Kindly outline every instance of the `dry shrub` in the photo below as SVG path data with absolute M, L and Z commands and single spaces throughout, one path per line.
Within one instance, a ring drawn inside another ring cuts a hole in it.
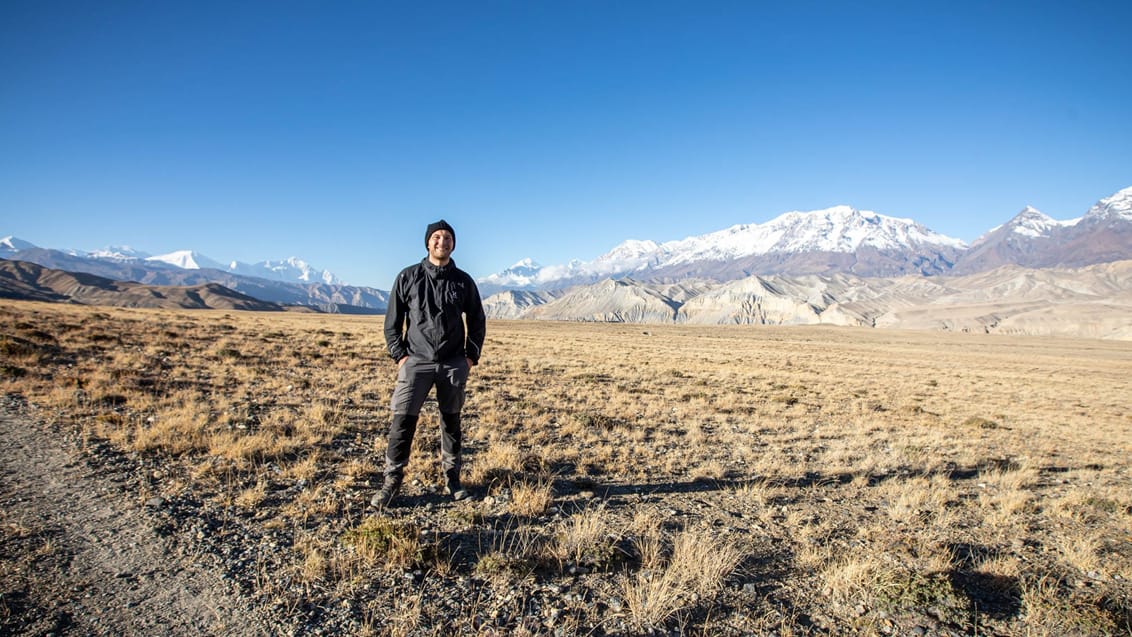
M 1062 561 L 1071 568 L 1081 573 L 1089 574 L 1104 570 L 1109 570 L 1110 563 L 1102 557 L 1105 544 L 1104 537 L 1098 532 L 1094 530 L 1086 530 L 1079 532 L 1055 537 L 1053 547 L 1061 557 Z
M 298 576 L 298 580 L 308 587 L 324 581 L 329 574 L 334 565 L 334 560 L 331 555 L 332 547 L 327 545 L 324 539 L 312 534 L 305 533 L 296 538 L 295 545 L 296 558 L 295 569 Z
M 837 557 L 825 566 L 820 575 L 825 585 L 825 592 L 834 600 L 843 605 L 903 611 L 913 608 L 933 607 L 945 612 L 955 621 L 964 622 L 968 611 L 965 597 L 954 588 L 948 572 L 920 570 L 901 559 L 886 559 L 872 553 Z
M 1127 620 L 1121 625 L 1111 611 L 1105 608 L 1104 600 L 1095 597 L 1086 592 L 1073 591 L 1063 580 L 1053 576 L 1045 575 L 1040 577 L 1024 579 L 1021 586 L 1022 610 L 1028 635 L 1043 635 L 1051 637 L 1065 635 L 1110 635 L 1129 630 Z
M 207 406 L 194 400 L 186 401 L 178 407 L 171 407 L 154 417 L 153 422 L 145 422 L 138 425 L 134 434 L 133 449 L 137 451 L 148 452 L 156 451 L 176 455 L 207 449 L 211 446 L 209 427 L 209 414 Z
M 253 486 L 242 490 L 235 498 L 234 504 L 238 507 L 245 510 L 253 510 L 261 504 L 266 497 L 267 483 L 265 480 L 260 480 Z
M 404 568 L 416 563 L 423 557 L 419 530 L 414 524 L 404 521 L 397 521 L 382 517 L 372 516 L 367 518 L 359 525 L 346 531 L 343 537 L 343 543 L 353 548 L 355 554 L 359 556 L 365 565 L 370 567 L 380 565 L 390 568 Z
M 726 577 L 731 574 L 744 557 L 744 552 L 729 539 L 715 536 L 707 528 L 680 532 L 673 541 L 671 557 L 661 570 L 642 570 L 623 582 L 622 593 L 632 622 L 637 629 L 648 630 L 658 628 L 686 608 L 715 594 L 723 585 Z
M 582 567 L 588 569 L 604 569 L 612 563 L 617 553 L 617 546 L 620 536 L 613 529 L 603 506 L 585 510 L 566 519 L 556 526 L 550 548 L 551 553 L 561 568 Z
M 322 453 L 317 447 L 304 457 L 288 465 L 283 474 L 287 479 L 310 481 L 318 475 L 322 459 Z
M 549 481 L 539 481 L 534 483 L 517 483 L 512 487 L 508 508 L 514 514 L 520 516 L 534 517 L 546 513 L 554 501 L 553 486 Z
M 509 485 L 514 477 L 522 473 L 524 453 L 519 447 L 511 443 L 503 442 L 489 445 L 484 453 L 477 455 L 474 462 L 469 469 L 469 478 L 474 483 L 484 484 L 489 487 L 500 484 Z
M 538 530 L 529 526 L 508 527 L 494 534 L 491 545 L 478 559 L 474 570 L 481 575 L 496 578 L 507 579 L 513 577 L 525 577 L 541 567 L 545 563 L 546 547 L 546 539 Z

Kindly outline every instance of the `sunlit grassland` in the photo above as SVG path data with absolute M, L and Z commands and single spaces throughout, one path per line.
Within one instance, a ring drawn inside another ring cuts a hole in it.
M 582 611 L 561 620 L 583 632 L 616 616 L 627 631 L 680 627 L 707 634 L 748 631 L 877 633 L 931 620 L 981 634 L 1104 634 L 1129 631 L 1132 567 L 1132 343 L 825 327 L 705 327 L 491 321 L 482 364 L 473 370 L 465 413 L 466 480 L 481 497 L 424 519 L 412 504 L 440 482 L 435 406 L 426 406 L 409 471 L 409 508 L 377 516 L 364 508 L 378 481 L 395 366 L 385 353 L 381 318 L 300 314 L 149 311 L 6 302 L 0 306 L 0 390 L 25 396 L 39 417 L 161 466 L 136 497 L 180 497 L 188 493 L 257 527 L 287 533 L 294 587 L 284 590 L 269 576 L 260 581 L 262 595 L 326 597 L 392 605 L 366 621 L 368 631 L 430 634 L 438 628 L 419 598 L 376 599 L 363 582 L 388 569 L 421 569 L 429 576 L 548 582 L 602 574 L 582 583 L 617 604 L 592 618 Z M 453 550 L 453 538 L 484 528 L 475 547 Z

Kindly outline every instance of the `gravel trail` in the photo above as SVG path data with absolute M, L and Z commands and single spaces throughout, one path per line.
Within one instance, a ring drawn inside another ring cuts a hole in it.
M 0 634 L 29 635 L 198 635 L 205 634 L 250 635 L 269 634 L 231 584 L 207 567 L 177 554 L 149 522 L 141 504 L 126 486 L 135 478 L 123 463 L 97 463 L 97 454 L 82 451 L 77 441 L 50 430 L 6 405 L 0 407 Z

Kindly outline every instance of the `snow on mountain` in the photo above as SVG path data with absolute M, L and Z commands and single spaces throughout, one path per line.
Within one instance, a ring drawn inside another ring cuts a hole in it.
M 537 282 L 542 266 L 530 258 L 525 258 L 500 272 L 480 279 L 480 283 L 499 286 L 522 288 L 533 285 Z
M 1132 186 L 1117 192 L 1113 195 L 1098 202 L 1086 212 L 1084 219 L 1115 219 L 1132 222 Z
M 1056 228 L 1074 225 L 1079 219 L 1060 221 L 1048 216 L 1031 206 L 1027 206 L 1007 225 L 1012 225 L 1012 231 L 1025 236 L 1036 237 L 1043 237 L 1047 236 Z
M 290 283 L 323 283 L 329 285 L 346 285 L 330 271 L 317 269 L 298 257 L 264 261 L 254 264 L 249 264 L 233 261 L 226 265 L 192 250 L 182 250 L 156 256 L 127 246 L 109 246 L 90 252 L 72 249 L 54 251 L 74 258 L 121 264 L 160 264 L 188 270 L 213 269 L 240 275 Z M 38 248 L 33 243 L 11 236 L 0 239 L 0 253 L 18 257 L 19 252 Z
M 341 280 L 328 270 L 319 270 L 297 257 L 291 257 L 275 261 L 269 260 L 253 264 L 248 264 L 233 260 L 226 269 L 237 274 L 281 281 L 304 283 L 316 283 L 320 282 L 332 285 L 342 284 Z
M 149 257 L 144 261 L 165 263 L 180 268 L 193 270 L 206 268 L 223 270 L 228 269 L 224 265 L 192 250 L 182 250 L 166 254 Z
M 728 262 L 754 256 L 774 254 L 832 253 L 851 254 L 864 247 L 879 251 L 898 251 L 928 247 L 959 251 L 967 247 L 964 242 L 932 231 L 909 219 L 898 219 L 846 206 L 835 207 L 808 212 L 791 211 L 763 224 L 741 224 L 716 232 L 658 244 L 647 240 L 628 240 L 590 262 L 573 261 L 565 265 L 548 266 L 521 277 L 509 275 L 507 271 L 480 280 L 498 285 L 519 288 L 528 288 L 569 280 L 595 280 L 609 276 L 632 275 L 693 264 Z
M 1025 237 L 1034 238 L 1048 237 L 1059 228 L 1070 227 L 1079 222 L 1081 218 L 1077 218 L 1063 221 L 1052 218 L 1031 206 L 1027 206 L 1006 224 L 997 226 L 989 230 L 972 243 L 971 247 L 975 248 L 983 244 L 1004 229 L 1011 233 Z
M 600 278 L 646 268 L 654 259 L 659 246 L 651 240 L 636 240 L 630 239 L 619 244 L 607 253 L 590 262 L 572 260 L 566 264 L 543 267 L 528 257 L 501 272 L 483 277 L 479 281 L 490 289 L 494 286 L 518 289 L 526 289 L 561 280 L 575 278 Z
M 530 258 L 524 258 L 510 267 L 506 272 L 509 272 L 517 276 L 531 276 L 538 273 L 542 266 L 532 259 Z
M 0 251 L 11 252 L 36 248 L 37 246 L 29 242 L 10 235 L 0 239 Z
M 637 240 L 631 239 L 623 242 L 615 247 L 614 249 L 598 258 L 597 261 L 602 261 L 620 264 L 628 263 L 650 258 L 660 247 L 654 241 L 648 240 Z
M 764 254 L 818 252 L 851 253 L 865 246 L 881 250 L 898 250 L 911 246 L 927 244 L 962 249 L 964 242 L 934 232 L 908 219 L 898 219 L 846 206 L 835 207 L 807 212 L 795 211 L 785 213 L 763 224 L 737 225 L 722 231 L 661 244 L 660 249 L 670 256 L 660 261 L 662 266 L 701 261 L 723 261 Z
M 105 248 L 87 253 L 85 255 L 92 258 L 107 259 L 119 261 L 144 260 L 152 256 L 148 253 L 134 249 L 128 246 L 109 246 Z

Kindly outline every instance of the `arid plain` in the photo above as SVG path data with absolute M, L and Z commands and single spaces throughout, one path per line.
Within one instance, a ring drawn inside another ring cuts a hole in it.
M 422 417 L 402 506 L 379 514 L 366 507 L 377 485 L 395 366 L 385 353 L 381 318 L 310 314 L 120 309 L 5 301 L 0 307 L 0 387 L 13 404 L 103 464 L 113 457 L 121 499 L 143 510 L 152 536 L 170 547 L 167 558 L 214 570 L 256 613 L 257 622 L 238 626 L 216 618 L 215 633 L 433 635 L 743 634 L 1100 635 L 1132 632 L 1132 342 L 836 327 L 702 327 L 491 320 L 482 364 L 473 371 L 465 414 L 466 477 L 475 499 L 453 504 L 440 493 L 435 406 Z M 6 514 L 2 521 L 0 624 L 6 632 L 34 634 L 29 617 L 65 612 L 69 594 L 43 574 L 66 549 L 36 525 Z

